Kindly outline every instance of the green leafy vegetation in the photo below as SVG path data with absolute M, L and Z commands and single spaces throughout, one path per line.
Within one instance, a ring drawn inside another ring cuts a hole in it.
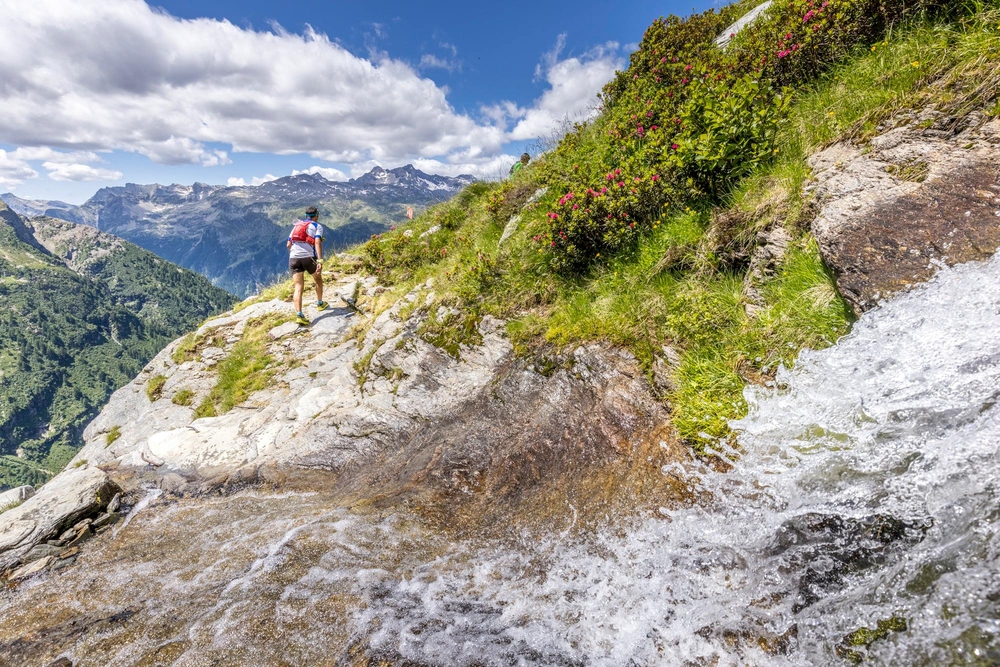
M 0 205 L 0 299 L 4 305 L 0 317 L 0 489 L 25 484 L 40 485 L 65 466 L 81 444 L 82 429 L 117 388 L 129 382 L 164 345 L 205 318 L 231 304 L 234 298 L 195 274 L 169 264 L 129 244 L 115 240 L 121 247 L 113 252 L 96 253 L 91 245 L 78 250 L 101 255 L 79 272 L 69 269 L 64 261 L 40 245 L 25 222 L 7 208 Z
M 110 429 L 106 435 L 106 448 L 112 444 L 120 438 L 121 434 L 121 428 L 119 425 L 115 425 Z
M 744 2 L 683 20 L 673 17 L 655 22 L 645 35 L 628 68 L 604 89 L 602 112 L 591 122 L 574 127 L 554 148 L 501 184 L 478 184 L 399 229 L 375 236 L 360 249 L 366 268 L 390 289 L 371 305 L 377 313 L 432 278 L 437 308 L 430 309 L 421 296 L 404 311 L 424 311 L 423 337 L 457 355 L 460 345 L 475 343 L 478 321 L 486 313 L 506 319 L 515 350 L 548 369 L 549 347 L 568 348 L 587 340 L 603 341 L 630 349 L 651 378 L 660 361 L 671 366 L 668 399 L 679 436 L 699 449 L 728 434 L 728 421 L 746 413 L 742 391 L 747 383 L 770 383 L 778 367 L 792 364 L 801 348 L 827 346 L 848 330 L 852 314 L 838 295 L 807 228 L 813 212 L 805 188 L 810 178 L 806 157 L 834 140 L 866 138 L 898 111 L 932 103 L 952 114 L 989 106 L 999 87 L 996 73 L 1000 50 L 994 6 L 895 0 L 782 1 L 720 51 L 713 41 L 719 33 L 757 3 Z M 769 266 L 754 258 L 761 242 L 779 232 L 788 244 L 781 260 Z M 918 180 L 924 175 L 917 164 L 900 166 L 902 177 Z

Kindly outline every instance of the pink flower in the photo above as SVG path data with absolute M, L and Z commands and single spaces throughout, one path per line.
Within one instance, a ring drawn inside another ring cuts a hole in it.
M 667 61 L 666 57 L 662 57 L 660 60 L 661 63 L 665 63 Z
M 685 85 L 690 81 L 686 78 L 683 78 L 685 79 L 682 79 L 682 84 L 686 84 Z
M 651 181 L 655 182 L 659 180 L 659 175 L 655 174 L 651 176 Z
M 622 181 L 620 181 L 617 183 L 618 187 L 624 187 L 625 185 L 626 184 Z
M 802 20 L 803 22 L 807 22 L 813 18 L 816 14 L 816 10 L 809 10 L 804 16 Z
M 685 71 L 690 71 L 692 68 L 692 66 L 690 65 L 686 65 L 685 67 Z
M 677 150 L 680 148 L 679 144 L 675 143 L 672 143 L 671 145 L 671 149 L 673 150 Z
M 634 182 L 638 183 L 642 180 L 638 177 L 634 177 Z
M 576 204 L 575 204 L 571 207 L 575 210 L 579 208 L 580 207 Z
M 654 125 L 650 127 L 650 131 L 654 131 L 658 129 L 658 126 Z
M 646 115 L 650 118 L 653 116 L 653 112 L 652 111 L 648 111 Z

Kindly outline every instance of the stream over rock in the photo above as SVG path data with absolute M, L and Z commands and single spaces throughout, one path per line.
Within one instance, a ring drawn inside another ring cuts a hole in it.
M 620 440 L 601 406 L 624 409 L 627 358 L 596 366 L 600 384 L 519 369 L 497 383 L 499 396 L 526 382 L 536 409 L 557 387 L 597 401 L 588 407 L 608 435 L 591 439 L 597 461 L 615 471 L 614 487 L 630 500 L 614 504 L 601 492 L 606 480 L 587 466 L 558 471 L 558 434 L 526 415 L 518 433 L 541 429 L 544 438 L 516 440 L 514 431 L 499 432 L 489 446 L 507 452 L 479 474 L 493 480 L 475 487 L 474 464 L 457 453 L 483 449 L 447 447 L 463 429 L 443 421 L 413 434 L 415 456 L 438 444 L 416 472 L 387 452 L 374 458 L 390 467 L 348 466 L 377 489 L 381 469 L 392 499 L 343 481 L 351 475 L 321 468 L 288 468 L 281 484 L 261 484 L 223 494 L 178 496 L 155 488 L 134 491 L 129 518 L 87 545 L 75 567 L 31 578 L 0 597 L 0 661 L 43 665 L 61 655 L 83 665 L 405 664 L 414 665 L 828 665 L 860 662 L 887 665 L 1000 663 L 1000 337 L 1000 257 L 986 261 L 941 270 L 934 280 L 864 314 L 852 333 L 829 350 L 803 353 L 794 370 L 779 370 L 776 389 L 748 388 L 751 414 L 734 425 L 739 435 L 735 450 L 720 442 L 717 448 L 741 459 L 728 473 L 680 456 L 652 457 L 670 443 Z M 535 470 L 551 478 L 522 504 L 509 493 Z M 598 446 L 612 440 L 657 469 L 653 474 Z M 486 425 L 496 422 L 481 397 L 471 402 Z M 563 499 L 563 513 L 541 511 L 557 498 Z

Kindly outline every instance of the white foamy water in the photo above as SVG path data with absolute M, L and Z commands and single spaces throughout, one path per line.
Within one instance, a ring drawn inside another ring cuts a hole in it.
M 683 471 L 704 501 L 692 507 L 664 508 L 653 518 L 609 517 L 609 528 L 580 537 L 556 525 L 544 536 L 453 543 L 400 515 L 355 515 L 321 495 L 247 492 L 224 498 L 167 501 L 151 493 L 128 525 L 84 554 L 75 568 L 41 577 L 0 596 L 0 615 L 13 634 L 0 636 L 0 657 L 27 654 L 13 638 L 26 635 L 39 665 L 62 653 L 83 664 L 134 665 L 356 664 L 359 656 L 417 665 L 836 665 L 859 659 L 880 665 L 1000 664 L 1000 343 L 1000 258 L 944 271 L 935 280 L 866 315 L 836 347 L 803 355 L 793 371 L 780 370 L 777 390 L 750 389 L 750 415 L 735 424 L 743 457 L 728 474 L 702 468 Z M 883 636 L 866 646 L 847 646 L 844 637 L 860 628 L 876 629 L 882 620 Z
M 848 650 L 883 665 L 1000 664 L 1000 409 L 1000 260 L 943 271 L 935 280 L 864 316 L 850 335 L 828 350 L 804 353 L 793 371 L 780 370 L 777 390 L 749 389 L 750 415 L 734 424 L 745 456 L 728 475 L 699 470 L 701 485 L 715 499 L 702 507 L 663 511 L 665 516 L 629 528 L 626 537 L 607 535 L 574 543 L 533 543 L 509 553 L 468 552 L 448 557 L 374 591 L 357 628 L 379 627 L 371 646 L 408 659 L 438 664 L 565 664 L 602 665 L 757 664 L 818 665 L 846 663 Z M 906 621 L 868 646 L 837 648 L 852 631 L 894 618 Z

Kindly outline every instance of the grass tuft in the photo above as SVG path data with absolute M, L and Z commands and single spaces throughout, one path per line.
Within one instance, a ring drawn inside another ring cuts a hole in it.
M 151 403 L 161 399 L 163 387 L 167 379 L 165 375 L 156 375 L 147 382 L 146 391 L 147 396 Z

